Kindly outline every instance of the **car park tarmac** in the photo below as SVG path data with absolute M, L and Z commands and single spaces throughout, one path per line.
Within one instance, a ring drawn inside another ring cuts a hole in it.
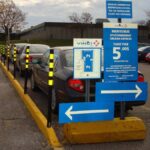
M 129 111 L 128 116 L 135 116 L 141 118 L 145 123 L 147 130 L 147 136 L 145 140 L 143 141 L 122 142 L 111 143 L 93 144 L 85 144 L 75 145 L 69 144 L 65 139 L 62 130 L 62 126 L 58 124 L 58 120 L 57 115 L 54 114 L 53 117 L 53 128 L 54 128 L 60 141 L 63 145 L 64 149 L 71 150 L 85 150 L 83 149 L 89 150 L 94 149 L 94 150 L 98 149 L 107 150 L 111 149 L 116 150 L 120 149 L 125 150 L 127 149 L 132 150 L 149 150 L 150 144 L 149 139 L 150 141 L 150 97 L 149 95 L 148 101 L 145 106 L 135 107 L 133 110 Z M 47 111 L 47 107 L 48 97 L 39 90 L 38 90 L 35 92 L 33 92 L 30 88 L 30 81 L 29 79 L 28 86 L 28 93 L 29 95 L 41 111 L 46 117 Z M 150 72 L 150 68 L 149 70 L 150 65 L 145 63 L 139 63 L 139 70 L 143 73 L 145 77 L 145 81 L 147 81 L 150 87 L 150 77 L 149 79 Z M 24 82 L 24 78 L 21 77 L 20 79 L 19 74 L 17 74 L 17 79 L 23 87 Z M 40 149 L 44 149 L 48 147 L 43 147 Z M 45 137 L 42 137 L 42 141 L 44 138 Z M 33 150 L 37 148 L 35 147 L 34 147 Z M 148 94 L 149 92 L 150 94 L 150 89 L 149 90 Z M 31 133 L 28 130 L 29 134 Z M 11 69 L 13 68 L 11 67 L 10 67 Z M 1 125 L 1 120 L 0 123 Z
M 0 150 L 49 150 L 50 148 L 45 138 L 39 130 L 37 126 L 34 122 L 31 116 L 17 94 L 15 90 L 11 84 L 2 71 L 2 69 L 0 69 Z

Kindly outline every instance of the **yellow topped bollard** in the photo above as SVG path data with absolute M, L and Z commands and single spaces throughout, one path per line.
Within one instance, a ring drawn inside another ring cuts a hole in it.
M 49 91 L 49 95 L 48 108 L 47 123 L 47 127 L 51 127 L 52 119 L 52 112 L 51 108 L 52 102 L 52 93 L 54 82 L 54 77 L 53 79 L 54 75 L 54 50 L 52 49 L 50 49 L 49 60 L 49 68 L 48 79 Z
M 26 49 L 26 53 L 25 64 L 25 77 L 24 88 L 24 92 L 26 95 L 27 91 L 27 85 L 29 74 L 29 56 L 30 52 L 29 45 Z
M 10 57 L 10 46 L 8 44 L 7 51 L 7 69 L 9 70 Z
M 16 67 L 17 55 L 17 50 L 16 45 L 14 45 L 13 58 L 14 70 L 14 74 L 13 72 L 14 78 L 16 78 Z

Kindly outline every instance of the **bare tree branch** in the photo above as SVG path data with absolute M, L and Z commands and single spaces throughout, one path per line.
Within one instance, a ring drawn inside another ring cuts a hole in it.
M 10 33 L 15 30 L 17 30 L 21 29 L 21 28 L 25 23 L 26 16 L 25 13 L 24 13 L 17 7 L 13 1 L 14 0 L 0 0 L 0 26 L 7 35 L 8 29 Z
M 81 21 L 79 15 L 75 12 L 73 12 L 69 17 L 70 20 L 75 23 L 80 23 Z
M 76 12 L 73 12 L 69 17 L 70 20 L 75 23 L 91 23 L 93 19 L 92 15 L 91 14 L 87 12 L 83 12 L 80 17 Z

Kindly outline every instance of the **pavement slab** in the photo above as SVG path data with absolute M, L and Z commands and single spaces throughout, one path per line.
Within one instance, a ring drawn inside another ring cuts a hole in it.
M 48 150 L 52 149 L 49 146 L 47 141 L 38 128 L 32 118 L 19 96 L 17 94 L 15 90 L 4 74 L 0 68 L 0 150 Z

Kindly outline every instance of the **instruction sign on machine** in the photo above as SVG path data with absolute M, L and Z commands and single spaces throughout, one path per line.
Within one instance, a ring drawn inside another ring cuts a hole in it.
M 136 81 L 138 77 L 138 51 L 137 53 L 138 45 L 138 28 L 137 24 L 114 23 L 104 23 L 104 51 L 104 80 L 107 81 Z
M 74 73 L 74 78 L 77 79 L 85 79 L 100 78 L 101 76 L 100 69 L 101 71 L 101 56 L 102 44 L 102 40 L 100 39 L 74 39 Z

